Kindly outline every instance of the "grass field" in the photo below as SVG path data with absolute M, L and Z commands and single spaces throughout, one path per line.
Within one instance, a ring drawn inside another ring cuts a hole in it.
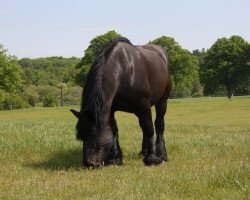
M 36 109 L 0 112 L 0 199 L 155 199 L 249 199 L 250 175 L 249 165 L 250 149 L 250 97 L 235 97 L 231 100 L 224 98 L 206 98 L 170 100 L 167 115 L 165 119 L 166 125 L 165 138 L 170 161 L 156 167 L 144 167 L 142 158 L 138 156 L 140 150 L 142 137 L 137 118 L 130 114 L 124 113 L 116 113 L 120 136 L 120 142 L 124 155 L 124 166 L 103 167 L 96 170 L 82 170 L 81 165 L 81 152 L 82 146 L 81 142 L 75 140 L 74 131 L 76 120 L 67 108 L 47 109 Z

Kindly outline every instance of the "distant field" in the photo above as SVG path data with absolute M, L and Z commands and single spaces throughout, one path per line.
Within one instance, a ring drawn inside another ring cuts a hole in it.
M 124 166 L 117 166 L 105 167 L 95 170 L 82 170 L 81 165 L 81 152 L 82 146 L 81 142 L 75 140 L 74 129 L 76 120 L 67 108 L 43 109 L 36 109 L 0 112 L 0 199 L 142 199 L 219 199 L 250 199 L 249 193 L 250 181 L 249 159 L 250 155 L 250 97 L 234 97 L 231 101 L 226 98 L 206 98 L 170 100 L 167 115 L 165 119 L 166 123 L 165 137 L 170 161 L 156 167 L 144 167 L 142 158 L 138 156 L 140 150 L 142 137 L 137 118 L 130 114 L 124 113 L 116 113 L 120 137 L 120 142 L 124 155 Z

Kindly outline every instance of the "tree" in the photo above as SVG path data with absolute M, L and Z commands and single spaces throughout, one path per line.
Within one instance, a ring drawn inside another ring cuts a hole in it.
M 16 93 L 4 93 L 4 95 L 1 99 L 0 97 L 0 109 L 5 110 L 21 109 L 25 108 L 29 108 L 30 106 L 29 104 Z
M 75 70 L 75 66 L 80 60 L 80 59 L 73 57 L 69 58 L 57 57 L 53 57 L 37 58 L 33 59 L 27 58 L 23 58 L 18 61 L 18 63 L 22 66 L 24 73 L 23 79 L 25 80 L 25 84 L 46 85 L 50 85 L 55 86 L 60 83 L 63 82 L 67 84 L 74 85 L 75 85 L 75 77 L 79 70 Z
M 39 95 L 36 89 L 36 86 L 34 85 L 28 85 L 30 86 L 26 86 L 23 88 L 22 97 L 23 95 L 23 99 L 25 99 L 28 104 L 34 107 L 35 107 L 39 100 Z
M 247 65 L 247 63 L 250 59 L 250 44 L 241 37 L 239 36 L 233 36 L 229 38 L 221 38 L 216 41 L 206 53 L 204 59 L 204 63 L 201 67 L 201 79 L 204 86 L 204 91 L 206 95 L 212 95 L 224 89 L 227 91 L 228 98 L 232 98 L 231 97 L 233 93 L 238 94 L 243 94 L 241 93 L 249 94 L 249 84 L 250 66 Z
M 73 87 L 69 87 L 64 93 L 64 100 L 66 104 L 77 105 L 81 104 L 80 103 L 82 91 L 82 88 L 79 86 L 75 86 Z
M 150 42 L 150 43 L 158 45 L 165 49 L 168 52 L 170 60 L 170 68 L 171 76 L 173 87 L 171 95 L 171 97 L 180 97 L 197 96 L 198 92 L 202 94 L 202 91 L 197 91 L 197 89 L 201 89 L 199 81 L 198 66 L 198 58 L 190 53 L 189 51 L 182 48 L 174 39 L 170 37 L 163 36 L 161 37 L 156 39 Z
M 204 48 L 203 47 L 201 51 L 197 49 L 195 50 L 193 50 L 192 54 L 197 57 L 198 57 L 199 61 L 199 65 L 203 64 L 204 63 L 204 59 L 205 55 L 206 52 Z
M 54 95 L 50 94 L 46 94 L 44 98 L 43 105 L 45 107 L 55 107 L 56 106 L 58 102 L 57 103 L 57 99 Z
M 102 35 L 100 35 L 96 37 L 90 41 L 90 44 L 86 50 L 84 51 L 84 55 L 80 62 L 78 63 L 76 67 L 79 68 L 80 68 L 80 72 L 78 73 L 76 77 L 76 81 L 78 85 L 83 86 L 83 85 L 86 80 L 86 78 L 90 68 L 91 67 L 102 48 L 110 41 L 113 39 L 120 37 L 122 36 L 114 31 L 110 31 Z
M 6 53 L 7 51 L 0 43 L 0 89 L 2 89 L 6 91 L 7 92 L 13 92 L 20 88 L 22 85 L 22 78 L 21 80 L 22 74 L 22 70 L 18 63 L 16 58 L 12 56 L 8 56 Z

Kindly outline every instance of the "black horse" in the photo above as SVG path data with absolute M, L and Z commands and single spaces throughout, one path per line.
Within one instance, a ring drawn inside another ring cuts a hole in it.
M 140 126 L 143 132 L 143 136 L 142 149 L 141 153 L 144 157 L 144 161 L 145 165 L 156 165 L 167 160 L 167 154 L 163 135 L 164 131 L 164 117 L 167 107 L 167 102 L 171 89 L 171 84 L 169 72 L 169 60 L 166 51 L 157 45 L 149 44 L 141 46 L 134 46 L 127 38 L 120 38 L 112 40 L 101 51 L 95 62 L 90 70 L 83 92 L 80 113 L 74 110 L 70 110 L 78 119 L 76 130 L 77 139 L 82 140 L 84 144 L 83 149 L 83 165 L 86 167 L 97 167 L 102 164 L 122 164 L 122 154 L 118 139 L 118 130 L 114 116 L 115 111 L 123 111 L 133 113 L 138 117 Z M 152 120 L 151 109 L 155 105 L 156 112 L 155 127 L 157 137 L 155 145 L 154 141 L 154 129 Z

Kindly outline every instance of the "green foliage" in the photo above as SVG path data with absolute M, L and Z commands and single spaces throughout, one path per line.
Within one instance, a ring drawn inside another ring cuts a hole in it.
M 192 91 L 192 97 L 202 97 L 203 95 L 203 87 L 198 79 L 197 80 L 193 82 Z
M 67 105 L 80 103 L 82 89 L 75 84 L 83 86 L 90 68 L 102 48 L 111 40 L 122 36 L 114 31 L 110 31 L 102 35 L 96 37 L 90 41 L 90 45 L 85 51 L 84 56 L 80 59 L 73 57 L 69 58 L 57 57 L 35 58 L 37 59 L 23 58 L 19 60 L 13 56 L 7 55 L 3 45 L 0 44 L 0 110 L 6 109 L 25 108 L 32 106 L 56 106 L 61 99 L 60 85 L 63 85 L 62 100 Z M 202 50 L 203 51 L 195 50 L 191 53 L 183 48 L 172 38 L 164 36 L 150 42 L 161 46 L 166 49 L 170 56 L 170 61 L 171 75 L 173 86 L 171 98 L 191 97 L 198 97 L 203 96 L 203 90 L 206 95 L 219 96 L 227 94 L 230 98 L 232 92 L 236 95 L 250 95 L 250 44 L 242 38 L 238 36 L 233 36 L 229 39 L 225 38 L 218 39 L 212 47 L 208 51 Z
M 91 40 L 90 43 L 89 47 L 84 51 L 84 56 L 78 64 L 77 67 L 81 69 L 80 73 L 76 75 L 76 81 L 78 85 L 83 86 L 83 85 L 86 80 L 86 78 L 90 68 L 91 67 L 102 48 L 110 41 L 113 39 L 120 37 L 122 36 L 114 31 L 110 31 L 102 35 L 100 35 Z
M 63 103 L 66 105 L 78 105 L 80 104 L 82 89 L 81 87 L 77 86 L 66 87 L 66 85 L 65 84 L 57 85 L 59 86 L 41 85 L 37 86 L 33 85 L 25 86 L 23 89 L 23 94 L 22 92 L 23 99 L 27 102 L 32 106 L 43 106 L 47 107 L 56 106 L 59 104 L 57 103 L 61 101 L 61 85 L 63 86 Z M 51 103 L 47 103 L 51 100 L 53 100 L 51 106 Z
M 82 88 L 79 86 L 72 86 L 74 87 L 70 87 L 63 93 L 64 95 L 64 102 L 69 105 L 79 105 L 81 100 Z
M 21 96 L 15 93 L 5 93 L 2 91 L 0 91 L 0 110 L 7 110 L 20 109 L 29 108 L 30 106 Z
M 67 67 L 75 64 L 80 61 L 79 60 L 78 58 L 74 57 L 69 58 L 59 57 L 53 56 L 55 57 L 48 57 L 31 59 L 29 58 L 23 58 L 18 61 L 20 65 L 24 68 L 41 69 L 46 69 L 49 67 L 56 67 L 54 68 Z
M 47 85 L 56 86 L 57 84 L 62 82 L 70 85 L 74 85 L 75 83 L 75 77 L 79 70 L 75 69 L 75 65 L 79 62 L 79 59 L 74 57 L 69 58 L 57 57 L 47 57 L 43 58 L 38 58 L 34 59 L 26 58 L 21 59 L 17 62 L 23 67 L 24 73 L 23 79 L 24 79 L 26 84 L 43 85 Z
M 35 86 L 37 85 L 28 85 L 23 88 L 23 94 L 22 92 L 23 99 L 24 99 L 32 106 L 37 106 L 52 107 L 58 105 L 59 100 L 60 96 L 60 90 L 57 86 L 43 85 Z
M 5 92 L 4 91 L 0 89 L 0 110 L 4 110 L 4 103 L 3 103 L 5 99 Z
M 36 90 L 39 95 L 39 101 L 42 102 L 44 101 L 46 95 L 50 94 L 51 95 L 55 97 L 59 97 L 60 93 L 60 92 L 59 88 L 55 86 L 45 85 L 40 85 L 36 87 Z
M 33 85 L 28 86 L 24 87 L 23 92 L 23 97 L 26 101 L 27 102 L 32 106 L 35 107 L 36 105 L 39 101 L 39 95 L 37 91 L 37 87 Z
M 199 63 L 200 65 L 204 63 L 204 59 L 205 55 L 206 52 L 204 48 L 203 47 L 201 51 L 197 49 L 195 50 L 193 50 L 192 54 L 197 57 L 198 57 L 199 61 Z
M 201 91 L 197 91 L 196 92 L 193 87 L 197 87 L 198 81 L 199 83 L 198 65 L 198 61 L 197 57 L 192 55 L 189 51 L 182 48 L 174 39 L 170 37 L 163 36 L 161 37 L 156 39 L 150 42 L 150 43 L 158 45 L 165 49 L 168 53 L 170 58 L 170 71 L 172 80 L 173 88 L 171 93 L 171 97 L 177 98 L 184 97 L 195 96 L 197 92 L 201 93 Z M 195 93 L 192 93 L 192 91 L 195 91 Z
M 205 86 L 204 91 L 206 95 L 214 95 L 221 91 L 226 89 L 229 99 L 232 93 L 240 95 L 245 94 L 250 94 L 250 66 L 247 65 L 247 63 L 250 59 L 250 44 L 239 36 L 233 36 L 229 38 L 221 38 L 216 41 L 206 53 L 204 59 L 204 63 L 201 67 L 201 78 L 202 82 Z
M 54 95 L 50 94 L 48 94 L 44 96 L 43 102 L 43 106 L 46 107 L 54 107 L 58 105 L 58 103 L 57 99 Z
M 8 56 L 6 53 L 7 50 L 4 49 L 3 45 L 0 44 L 0 89 L 2 89 L 8 92 L 14 92 L 18 90 L 21 86 L 22 84 L 22 80 L 21 78 L 22 74 L 22 70 L 18 64 L 16 58 L 12 56 Z

